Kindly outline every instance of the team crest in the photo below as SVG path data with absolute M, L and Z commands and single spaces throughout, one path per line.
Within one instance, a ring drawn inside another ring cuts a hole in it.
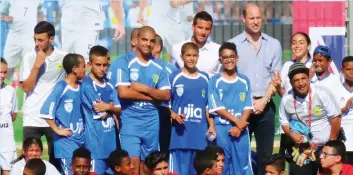
M 156 74 L 155 73 L 152 77 L 154 83 L 157 84 L 159 79 L 159 76 Z
M 184 90 L 183 87 L 185 85 L 182 84 L 176 85 L 177 89 L 176 90 L 177 94 L 179 97 L 183 95 Z
M 133 81 L 137 81 L 139 77 L 139 73 L 138 75 L 139 70 L 137 69 L 131 69 L 130 72 L 130 79 Z
M 65 102 L 64 109 L 65 107 L 66 112 L 71 113 L 73 109 L 73 100 L 67 100 L 63 101 Z
M 318 105 L 313 108 L 313 114 L 316 116 L 318 116 L 322 115 L 323 110 L 321 106 Z
M 223 98 L 223 89 L 219 89 L 219 95 L 221 101 Z
M 202 89 L 201 94 L 202 92 L 202 97 L 205 98 L 206 94 L 206 90 L 204 89 Z
M 241 101 L 245 101 L 245 93 L 240 93 L 239 96 Z
M 63 66 L 62 63 L 58 63 L 56 64 L 57 70 L 62 70 Z

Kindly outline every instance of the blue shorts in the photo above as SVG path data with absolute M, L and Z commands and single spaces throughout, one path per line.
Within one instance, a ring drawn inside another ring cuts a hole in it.
M 99 175 L 104 175 L 106 173 L 110 174 L 114 174 L 112 170 L 110 169 L 107 161 L 109 160 L 106 159 L 92 159 L 91 163 L 92 165 L 91 172 L 95 172 Z
M 127 151 L 130 157 L 140 157 L 140 160 L 144 161 L 147 156 L 153 151 L 157 151 L 159 148 L 159 132 L 157 131 L 131 131 L 127 132 L 125 131 L 120 131 L 120 140 L 122 149 Z
M 194 168 L 194 158 L 198 150 L 190 149 L 172 149 L 174 150 L 170 150 L 169 161 L 169 171 L 181 175 L 191 175 L 196 174 L 196 170 Z
M 62 158 L 60 159 L 61 171 L 62 171 L 61 174 L 66 175 L 73 174 L 73 172 L 71 168 L 72 159 L 71 157 L 69 158 Z

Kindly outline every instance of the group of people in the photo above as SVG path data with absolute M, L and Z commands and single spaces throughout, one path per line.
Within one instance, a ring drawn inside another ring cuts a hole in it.
M 160 59 L 163 48 L 163 36 L 159 36 L 152 27 L 145 26 L 133 31 L 131 37 L 131 51 L 111 62 L 108 50 L 101 46 L 92 46 L 87 57 L 74 53 L 66 53 L 52 46 L 55 36 L 55 29 L 53 25 L 44 21 L 37 24 L 34 29 L 35 51 L 27 53 L 22 61 L 20 80 L 26 93 L 26 98 L 23 108 L 23 155 L 15 160 L 16 152 L 12 122 L 16 118 L 17 106 L 15 89 L 3 83 L 7 72 L 7 64 L 5 59 L 1 59 L 0 79 L 1 83 L 1 96 L 0 134 L 1 140 L 7 140 L 7 144 L 0 144 L 0 165 L 4 174 L 18 174 L 27 173 L 45 165 L 47 174 L 53 174 L 50 169 L 59 170 L 61 174 L 81 174 L 84 169 L 99 174 L 154 174 L 164 174 L 170 172 L 182 175 L 199 174 L 222 175 L 279 174 L 284 173 L 284 158 L 289 162 L 290 174 L 317 174 L 321 166 L 320 173 L 333 174 L 352 174 L 352 166 L 342 163 L 346 157 L 352 164 L 352 145 L 353 139 L 349 137 L 353 130 L 352 106 L 353 74 L 353 58 L 349 56 L 342 60 L 342 80 L 329 72 L 329 66 L 332 60 L 329 48 L 325 46 L 318 46 L 314 51 L 313 58 L 309 53 L 311 42 L 307 34 L 299 32 L 292 36 L 292 50 L 295 58 L 282 66 L 282 50 L 279 41 L 261 32 L 262 17 L 260 7 L 250 2 L 243 10 L 243 21 L 246 27 L 244 32 L 224 43 L 219 45 L 208 39 L 212 29 L 213 21 L 211 15 L 204 11 L 195 14 L 192 26 L 193 34 L 191 39 L 173 45 L 171 63 L 167 63 Z M 275 130 L 274 124 L 276 107 L 271 98 L 276 94 L 282 96 L 279 112 L 282 130 L 280 154 L 272 155 Z M 38 160 L 43 149 L 40 139 L 44 134 L 47 138 L 49 162 Z M 256 141 L 257 163 L 256 169 L 252 167 L 250 142 L 253 133 Z M 86 64 L 90 70 L 87 74 Z M 79 173 L 74 169 L 81 169 Z

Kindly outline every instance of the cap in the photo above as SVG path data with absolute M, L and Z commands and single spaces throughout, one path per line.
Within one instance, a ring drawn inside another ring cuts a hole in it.
M 288 73 L 289 78 L 292 79 L 294 75 L 295 75 L 299 73 L 304 73 L 308 75 L 309 75 L 309 68 L 308 68 L 302 63 L 300 62 L 296 62 L 290 66 Z
M 315 54 L 319 53 L 327 57 L 331 58 L 331 54 L 330 49 L 326 46 L 320 45 L 316 47 L 313 54 L 315 55 Z

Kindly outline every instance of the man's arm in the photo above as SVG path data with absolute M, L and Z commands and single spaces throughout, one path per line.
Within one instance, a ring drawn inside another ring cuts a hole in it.
M 336 140 L 339 134 L 341 123 L 341 115 L 339 115 L 337 116 L 333 118 L 332 117 L 331 124 L 331 129 L 330 136 L 330 140 Z
M 35 62 L 32 68 L 28 77 L 23 82 L 23 90 L 27 93 L 31 93 L 33 90 L 37 81 L 38 75 L 39 72 L 42 65 L 44 64 L 45 60 L 45 53 L 41 50 L 40 49 L 37 53 L 37 57 Z M 22 60 L 25 61 L 29 61 L 27 60 Z M 22 68 L 25 69 L 29 69 L 27 68 Z M 25 64 L 24 66 L 26 66 Z M 28 64 L 27 66 L 29 66 Z
M 117 41 L 120 40 L 124 37 L 125 33 L 125 28 L 123 14 L 123 8 L 122 1 L 120 0 L 111 0 L 111 7 L 115 17 L 116 17 L 117 21 L 115 34 L 113 39 Z
M 128 86 L 118 86 L 118 92 L 119 98 L 124 99 L 140 101 L 153 101 L 153 99 L 152 98 L 137 91 Z
M 133 89 L 148 96 L 153 99 L 160 101 L 168 101 L 170 98 L 170 91 L 169 89 L 165 89 L 161 90 L 150 87 L 146 85 L 144 85 L 140 83 L 132 82 L 131 85 L 132 89 Z

